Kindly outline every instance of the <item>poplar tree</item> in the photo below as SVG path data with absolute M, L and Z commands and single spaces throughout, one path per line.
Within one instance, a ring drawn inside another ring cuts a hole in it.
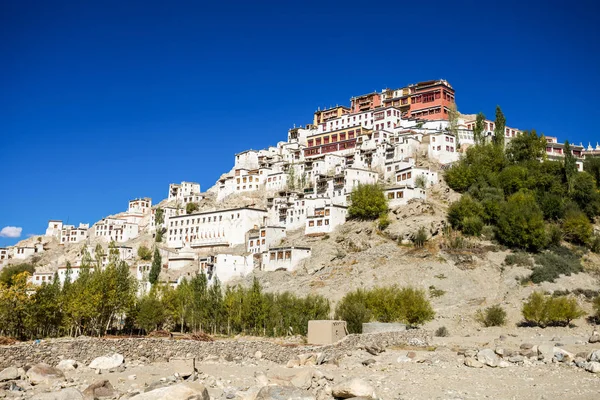
M 496 108 L 496 114 L 494 134 L 494 144 L 503 148 L 504 146 L 505 140 L 506 120 L 504 115 L 499 105 Z
M 162 260 L 158 247 L 155 247 L 155 249 L 152 263 L 151 268 L 149 274 L 149 281 L 153 286 L 158 280 L 158 278 L 161 271 L 162 261 Z
M 482 135 L 485 129 L 485 119 L 486 119 L 485 115 L 481 112 L 477 114 L 474 128 L 473 129 L 474 141 L 476 145 L 483 144 L 483 139 Z
M 572 150 L 569 142 L 567 139 L 564 146 L 564 168 L 565 176 L 569 193 L 573 192 L 573 179 L 577 172 L 577 168 L 575 156 L 572 154 Z

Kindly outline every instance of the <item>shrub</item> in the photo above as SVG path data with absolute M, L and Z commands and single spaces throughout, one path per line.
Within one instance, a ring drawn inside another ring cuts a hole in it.
M 600 295 L 596 297 L 593 302 L 593 307 L 595 311 L 595 314 L 596 318 L 600 319 Z
M 574 297 L 562 296 L 553 297 L 551 296 L 545 296 L 540 292 L 533 292 L 530 296 L 527 302 L 523 305 L 522 312 L 523 316 L 527 322 L 535 324 L 539 326 L 556 325 L 569 325 L 573 320 L 585 315 Z
M 554 223 L 548 225 L 547 229 L 548 241 L 550 246 L 560 246 L 561 243 L 563 239 L 563 233 L 561 228 L 560 225 Z
M 512 266 L 514 265 L 518 266 L 531 267 L 533 266 L 533 262 L 527 253 L 517 252 L 519 253 L 510 254 L 505 257 L 504 264 L 508 266 Z
M 506 311 L 499 305 L 495 305 L 482 310 L 478 310 L 476 314 L 476 320 L 484 325 L 485 327 L 500 326 L 504 325 L 506 321 Z
M 146 261 L 150 261 L 152 258 L 152 250 L 147 247 L 148 246 L 142 245 L 138 248 L 137 254 L 140 259 Z
M 443 327 L 439 327 L 435 332 L 435 336 L 438 337 L 448 337 L 450 334 L 448 330 L 445 326 L 441 326 Z
M 362 324 L 370 321 L 371 317 L 371 313 L 367 306 L 367 295 L 365 291 L 359 289 L 345 295 L 338 305 L 336 306 L 335 319 L 347 321 L 347 328 L 349 333 L 362 333 Z
M 420 175 L 415 178 L 415 187 L 422 189 L 426 189 L 427 185 L 427 182 L 424 176 L 422 175 Z
M 492 240 L 495 238 L 495 230 L 494 226 L 489 225 L 485 225 L 481 231 L 481 237 L 482 235 L 485 239 Z
M 191 203 L 187 203 L 186 208 L 186 213 L 189 214 L 190 214 L 198 210 L 199 209 L 199 205 L 196 203 L 189 202 Z
M 593 229 L 592 225 L 587 217 L 583 212 L 578 211 L 576 212 L 570 212 L 566 215 L 562 225 L 562 229 L 564 233 L 564 238 L 568 241 L 577 244 L 584 245 L 590 242 L 593 233 Z
M 386 213 L 381 214 L 378 220 L 378 229 L 381 231 L 385 230 L 391 223 L 391 219 L 390 221 L 387 211 Z
M 545 247 L 547 242 L 543 214 L 536 202 L 535 198 L 532 194 L 525 192 L 518 192 L 510 197 L 503 207 L 499 218 L 497 236 L 499 241 L 512 248 L 522 248 L 527 250 L 536 251 Z
M 477 236 L 480 234 L 483 227 L 483 221 L 482 219 L 484 212 L 483 206 L 477 201 L 469 195 L 463 195 L 460 200 L 451 204 L 448 210 L 448 220 L 452 227 L 461 231 L 466 234 Z
M 429 291 L 430 297 L 436 298 L 439 297 L 443 296 L 446 292 L 446 291 L 439 289 L 438 290 L 435 286 L 431 285 L 430 287 L 429 285 Z
M 420 227 L 418 231 L 414 234 L 413 233 L 412 241 L 415 247 L 420 248 L 424 246 L 424 245 L 427 241 L 427 233 L 425 227 Z
M 583 270 L 580 259 L 574 252 L 564 247 L 556 247 L 551 250 L 534 256 L 536 266 L 529 278 L 534 283 L 540 283 L 545 281 L 552 282 L 562 274 L 569 276 L 573 273 L 577 273 Z
M 13 277 L 24 272 L 28 272 L 30 275 L 34 273 L 35 267 L 31 264 L 25 263 L 21 263 L 23 264 L 19 264 L 7 266 L 0 271 L 0 282 L 8 286 L 12 286 Z
M 595 234 L 590 241 L 590 250 L 595 253 L 600 253 L 600 235 Z
M 373 220 L 379 218 L 382 214 L 387 212 L 388 206 L 383 190 L 379 185 L 373 184 L 360 184 L 351 192 L 351 204 L 348 210 L 348 214 L 349 218 L 363 220 Z
M 371 320 L 376 320 L 382 322 L 403 322 L 413 326 L 420 325 L 432 319 L 435 315 L 430 303 L 427 299 L 424 291 L 408 287 L 402 288 L 395 286 L 389 286 L 366 290 L 358 289 L 345 295 L 336 308 L 335 319 L 346 320 L 349 333 L 362 333 L 362 324 Z

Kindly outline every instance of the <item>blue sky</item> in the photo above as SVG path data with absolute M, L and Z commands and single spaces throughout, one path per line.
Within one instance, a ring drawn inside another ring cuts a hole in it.
M 596 132 L 600 89 L 600 25 L 596 22 L 599 6 L 594 1 L 414 2 L 284 2 L 118 1 L 88 2 L 7 0 L 0 2 L 0 145 L 1 175 L 0 226 L 22 227 L 21 238 L 0 237 L 0 246 L 11 245 L 30 234 L 43 233 L 48 219 L 93 223 L 101 218 L 126 209 L 128 199 L 147 195 L 158 201 L 166 197 L 169 182 L 199 181 L 204 191 L 232 167 L 234 154 L 249 148 L 262 148 L 285 139 L 290 126 L 310 123 L 317 107 L 349 103 L 349 97 L 387 87 L 398 87 L 424 80 L 445 78 L 454 86 L 459 110 L 467 114 L 482 111 L 492 119 L 496 103 L 502 107 L 510 127 L 537 130 L 575 143 L 600 140 Z

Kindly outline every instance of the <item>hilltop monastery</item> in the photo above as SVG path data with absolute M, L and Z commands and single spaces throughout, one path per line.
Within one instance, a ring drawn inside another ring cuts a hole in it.
M 59 220 L 50 220 L 44 237 L 27 239 L 14 247 L 0 248 L 0 267 L 37 256 L 47 262 L 30 277 L 33 284 L 65 279 L 66 261 L 72 262 L 72 278 L 78 277 L 83 245 L 92 255 L 98 242 L 106 248 L 110 242 L 119 250 L 119 258 L 130 265 L 132 274 L 140 281 L 142 289 L 148 286 L 147 277 L 151 262 L 138 260 L 136 249 L 142 244 L 152 248 L 157 231 L 163 232 L 163 240 L 158 244 L 164 264 L 161 279 L 175 286 L 184 278 L 203 271 L 211 282 L 217 277 L 222 282 L 250 273 L 254 269 L 273 271 L 280 269 L 293 270 L 311 258 L 311 248 L 280 245 L 289 232 L 301 230 L 306 235 L 326 235 L 345 222 L 352 190 L 359 184 L 381 183 L 391 208 L 401 207 L 413 199 L 425 199 L 428 188 L 438 184 L 438 172 L 457 161 L 465 149 L 473 143 L 474 116 L 459 115 L 454 125 L 449 124 L 455 102 L 455 91 L 446 80 L 434 80 L 352 97 L 349 105 L 315 111 L 312 123 L 289 130 L 285 141 L 263 150 L 248 150 L 235 155 L 233 170 L 221 176 L 212 188 L 202 193 L 198 183 L 184 182 L 169 185 L 167 198 L 155 206 L 148 197 L 130 200 L 126 212 L 104 218 L 94 224 L 68 225 Z M 234 196 L 253 196 L 260 199 L 255 206 L 223 207 Z M 571 146 L 580 168 L 586 154 L 598 154 L 600 147 Z M 564 145 L 548 136 L 547 154 L 551 158 L 563 157 Z M 213 205 L 187 214 L 186 205 L 204 201 Z M 505 127 L 506 142 L 521 133 L 520 129 Z M 494 122 L 487 120 L 484 136 L 491 137 L 494 131 Z M 157 208 L 162 208 L 163 220 L 159 225 L 155 220 Z M 41 256 L 52 249 L 50 259 Z

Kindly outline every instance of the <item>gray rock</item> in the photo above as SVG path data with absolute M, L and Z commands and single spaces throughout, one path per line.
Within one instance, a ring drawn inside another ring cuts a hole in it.
M 182 399 L 191 400 L 210 400 L 210 399 L 207 389 L 200 382 L 186 382 L 175 385 L 164 387 L 152 390 L 151 391 L 134 396 L 129 400 L 178 400 Z
M 597 362 L 593 361 L 588 363 L 587 362 L 586 371 L 593 373 L 600 374 L 600 362 Z
M 19 379 L 20 375 L 18 370 L 16 367 L 12 366 L 5 369 L 0 372 L 0 382 Z
M 371 365 L 376 363 L 376 360 L 374 359 L 366 359 L 361 362 L 362 365 L 367 366 Z
M 594 333 L 589 337 L 588 342 L 592 344 L 595 343 L 600 343 L 600 334 L 596 333 Z
M 27 372 L 26 375 L 30 383 L 34 385 L 44 383 L 50 383 L 54 381 L 61 381 L 65 379 L 65 377 L 62 371 L 49 365 L 43 363 L 39 363 L 30 368 Z
M 551 362 L 554 356 L 554 346 L 552 345 L 547 345 L 543 344 L 545 345 L 539 345 L 537 350 L 538 352 L 538 359 L 542 361 L 549 362 Z
M 312 383 L 313 373 L 312 369 L 306 369 L 301 371 L 294 375 L 290 381 L 292 385 L 298 388 L 306 390 L 310 389 Z
M 75 370 L 78 366 L 78 364 L 76 360 L 68 359 L 66 360 L 61 360 L 56 366 L 56 368 L 61 369 L 59 370 L 66 371 Z
M 100 370 L 109 370 L 115 368 L 117 368 L 122 365 L 124 361 L 124 357 L 121 354 L 115 353 L 109 356 L 103 356 L 95 358 L 89 365 L 89 368 Z
M 464 365 L 465 365 L 472 368 L 481 368 L 485 365 L 472 357 L 466 357 L 464 361 Z
M 521 343 L 520 349 L 523 350 L 531 350 L 534 346 L 533 344 L 529 343 L 523 343 L 522 345 Z
M 592 351 L 589 355 L 588 354 L 587 360 L 593 362 L 600 362 L 600 349 Z
M 489 349 L 481 349 L 477 354 L 477 360 L 482 363 L 491 367 L 497 367 L 498 365 L 499 359 L 498 357 L 493 350 Z
M 86 388 L 83 393 L 86 398 L 91 398 L 93 399 L 109 397 L 113 397 L 117 395 L 117 392 L 112 385 L 108 380 L 102 380 L 93 383 Z
M 555 347 L 554 350 L 554 359 L 558 361 L 559 362 L 568 362 L 572 361 L 575 357 L 574 354 L 571 353 L 561 348 Z
M 309 392 L 305 390 L 290 386 L 264 386 L 258 393 L 255 400 L 316 400 L 314 395 Z
M 520 355 L 514 355 L 508 358 L 509 363 L 510 362 L 515 363 L 521 363 L 524 361 L 524 357 Z
M 367 382 L 359 378 L 354 378 L 339 383 L 333 386 L 332 391 L 333 397 L 346 399 L 356 397 L 364 397 L 373 399 L 377 398 L 374 387 Z
M 83 400 L 84 398 L 83 394 L 78 390 L 74 388 L 68 388 L 49 393 L 44 393 L 31 397 L 31 400 Z

